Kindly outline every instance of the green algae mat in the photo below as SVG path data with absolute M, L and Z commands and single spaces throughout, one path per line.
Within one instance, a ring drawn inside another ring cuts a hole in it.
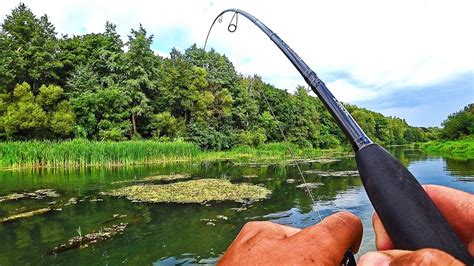
M 264 199 L 270 194 L 270 190 L 260 186 L 243 183 L 234 184 L 227 180 L 221 179 L 200 179 L 196 180 L 159 185 L 151 184 L 142 184 L 129 186 L 102 193 L 105 195 L 123 197 L 136 202 L 163 203 L 171 202 L 178 203 L 205 203 L 211 201 L 231 201 L 242 202 L 246 200 L 254 201 Z

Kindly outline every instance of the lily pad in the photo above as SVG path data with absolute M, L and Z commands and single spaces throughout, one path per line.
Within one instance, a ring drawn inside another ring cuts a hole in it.
M 225 201 L 227 200 L 239 202 L 243 202 L 246 200 L 258 200 L 266 198 L 271 192 L 268 189 L 254 185 L 244 183 L 240 184 L 234 184 L 227 180 L 219 179 L 200 179 L 159 185 L 153 184 L 142 184 L 129 186 L 102 193 L 111 196 L 123 197 L 136 202 L 165 203 L 173 202 L 178 203 L 204 203 L 210 201 Z

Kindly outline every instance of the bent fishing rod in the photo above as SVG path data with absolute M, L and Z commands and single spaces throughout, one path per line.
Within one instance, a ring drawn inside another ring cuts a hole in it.
M 236 32 L 239 14 L 247 18 L 268 36 L 288 58 L 334 118 L 350 142 L 356 155 L 356 161 L 360 176 L 367 194 L 373 206 L 381 220 L 396 249 L 413 250 L 425 248 L 433 248 L 442 250 L 468 265 L 474 265 L 474 260 L 461 240 L 414 176 L 401 163 L 382 147 L 371 141 L 355 120 L 341 103 L 337 100 L 324 83 L 316 74 L 281 38 L 260 21 L 247 12 L 237 9 L 226 9 L 215 18 L 207 35 L 205 47 L 213 26 L 217 20 L 222 21 L 223 14 L 230 12 L 234 13 L 228 27 L 229 32 Z

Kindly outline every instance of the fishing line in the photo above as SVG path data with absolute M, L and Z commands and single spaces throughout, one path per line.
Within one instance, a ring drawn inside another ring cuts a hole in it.
M 289 145 L 289 143 L 284 131 L 276 117 L 272 108 L 263 90 L 255 90 L 260 94 L 264 100 L 273 118 L 277 123 L 276 123 L 280 133 L 282 136 L 285 143 L 285 147 L 289 152 L 291 159 L 296 167 L 301 180 L 302 180 L 304 187 L 311 200 L 312 204 L 312 210 L 316 212 L 318 217 L 319 221 L 322 221 L 322 217 L 320 211 L 316 207 L 316 201 L 307 182 L 302 170 L 297 160 L 294 152 Z M 227 28 L 229 32 L 233 33 L 237 30 L 238 18 L 238 13 L 235 11 L 232 17 Z M 208 32 L 205 42 L 204 47 L 205 51 L 207 44 L 210 33 L 216 21 L 222 24 L 223 15 L 219 15 L 213 22 Z M 253 77 L 249 86 L 252 90 L 254 80 Z
M 290 156 L 292 160 L 295 164 L 306 191 L 309 196 L 311 200 L 313 205 L 312 209 L 317 213 L 320 222 L 322 219 L 320 212 L 316 207 L 316 202 L 303 173 L 294 153 L 290 146 L 287 138 L 281 126 L 279 121 L 277 120 L 272 108 L 264 92 L 259 90 L 258 92 L 262 95 L 266 103 L 273 118 L 276 122 L 277 125 L 285 143 L 285 145 L 290 154 Z

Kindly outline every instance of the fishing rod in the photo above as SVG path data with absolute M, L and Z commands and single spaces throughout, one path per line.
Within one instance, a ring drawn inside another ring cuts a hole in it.
M 230 12 L 234 14 L 228 26 L 228 31 L 235 32 L 237 28 L 239 14 L 247 18 L 268 36 L 288 58 L 331 114 L 350 142 L 356 155 L 356 161 L 360 176 L 367 194 L 396 249 L 415 250 L 425 248 L 433 248 L 442 250 L 468 265 L 474 265 L 474 260 L 464 244 L 443 216 L 420 184 L 407 168 L 382 147 L 371 141 L 342 104 L 334 97 L 325 84 L 307 64 L 276 34 L 260 21 L 247 12 L 237 9 L 226 9 L 215 18 L 208 32 L 204 50 L 212 28 L 217 20 L 221 23 L 223 14 Z

